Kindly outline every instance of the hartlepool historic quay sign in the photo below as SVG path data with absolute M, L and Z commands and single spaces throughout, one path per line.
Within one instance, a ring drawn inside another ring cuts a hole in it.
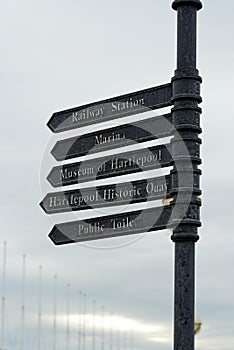
M 66 186 L 89 181 L 127 174 L 149 170 L 163 167 L 167 167 L 171 165 L 172 159 L 170 152 L 170 144 L 161 145 L 119 154 L 112 156 L 107 156 L 70 164 L 54 167 L 47 177 L 47 179 L 53 187 Z
M 58 112 L 54 113 L 47 124 L 50 129 L 55 133 L 78 128 L 89 125 L 135 114 L 144 112 L 150 109 L 155 109 L 165 107 L 171 105 L 172 92 L 171 83 L 163 85 L 127 94 L 104 100 L 94 103 L 87 104 L 82 106 Z
M 47 214 L 52 214 L 62 212 L 90 209 L 111 206 L 130 204 L 161 199 L 164 199 L 169 191 L 169 176 L 160 176 L 162 177 L 151 178 L 143 180 L 133 181 L 129 183 L 128 182 L 117 184 L 86 188 L 60 192 L 48 193 L 40 204 L 41 206 Z

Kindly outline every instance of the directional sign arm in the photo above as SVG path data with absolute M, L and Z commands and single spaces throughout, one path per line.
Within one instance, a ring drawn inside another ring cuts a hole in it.
M 102 151 L 104 151 L 119 147 L 127 146 L 136 142 L 144 142 L 170 135 L 172 131 L 171 118 L 171 113 L 143 120 L 134 123 L 101 130 L 92 133 L 57 141 L 51 152 L 56 160 L 60 161 Z
M 57 187 L 77 184 L 79 183 L 102 179 L 133 173 L 160 168 L 161 167 L 167 167 L 171 165 L 172 160 L 170 152 L 170 144 L 166 144 L 164 145 L 156 146 L 138 150 L 126 152 L 119 154 L 97 158 L 80 162 L 68 164 L 61 166 L 53 167 L 47 178 L 53 187 Z
M 172 90 L 171 83 L 155 87 L 142 90 L 93 103 L 88 104 L 54 113 L 47 124 L 51 131 L 55 133 L 78 128 L 89 125 L 135 114 L 144 112 L 150 109 L 155 109 L 165 107 L 171 105 Z
M 75 221 L 67 223 L 58 224 L 54 226 L 49 235 L 54 244 L 59 245 L 78 242 L 82 242 L 94 240 L 128 235 L 161 230 L 166 229 L 169 221 L 172 209 L 169 205 L 165 207 L 160 207 L 125 213 L 117 215 L 111 215 L 99 218 L 93 218 L 82 221 Z
M 118 184 L 106 185 L 102 186 L 77 189 L 69 191 L 53 192 L 47 194 L 44 198 L 40 205 L 47 214 L 52 214 L 64 212 L 83 210 L 106 207 L 124 205 L 161 199 L 165 199 L 170 190 L 170 176 L 164 176 L 129 182 L 125 182 Z

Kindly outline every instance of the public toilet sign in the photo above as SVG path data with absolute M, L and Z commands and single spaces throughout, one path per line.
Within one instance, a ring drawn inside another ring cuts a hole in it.
M 145 209 L 142 211 L 137 211 L 129 212 L 117 215 L 111 215 L 98 218 L 93 218 L 82 221 L 74 221 L 65 223 L 57 224 L 54 226 L 49 235 L 50 239 L 57 245 L 101 239 L 140 233 L 161 230 L 166 228 L 171 214 L 172 209 L 169 205 L 164 207 L 160 207 Z
M 88 134 L 57 141 L 51 152 L 55 159 L 59 161 L 81 156 L 88 154 L 95 153 L 129 145 L 137 142 L 139 143 L 153 140 L 154 139 L 170 136 L 172 129 L 172 120 L 171 113 L 159 116 L 142 120 L 128 124 L 106 129 L 99 130 Z
M 148 178 L 144 180 L 141 180 L 101 186 L 78 189 L 68 191 L 54 192 L 48 193 L 40 204 L 44 211 L 48 214 L 82 210 L 114 206 L 123 205 L 156 200 L 165 199 L 170 190 L 170 176 L 164 176 L 153 178 Z
M 58 187 L 72 185 L 85 182 L 102 179 L 106 179 L 112 177 L 155 169 L 163 167 L 167 167 L 171 165 L 172 159 L 170 151 L 171 147 L 169 142 L 168 144 L 150 147 L 149 148 L 126 152 L 110 156 L 108 156 L 67 164 L 59 166 L 53 167 L 47 178 L 47 179 L 53 187 Z
M 135 114 L 144 112 L 150 109 L 154 109 L 171 106 L 172 90 L 171 82 L 167 84 L 158 86 L 123 95 L 92 103 L 77 107 L 54 113 L 47 124 L 51 131 L 56 133 L 102 122 L 128 116 Z

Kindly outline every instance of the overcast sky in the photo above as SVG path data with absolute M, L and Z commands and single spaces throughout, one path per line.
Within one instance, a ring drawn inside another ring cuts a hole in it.
M 19 349 L 22 324 L 22 284 L 23 254 L 25 254 L 25 350 L 37 347 L 40 264 L 42 284 L 42 349 L 51 349 L 53 323 L 54 287 L 57 293 L 58 349 L 64 349 L 67 341 L 66 327 L 67 301 L 70 301 L 70 314 L 71 350 L 75 349 L 79 306 L 79 291 L 87 294 L 85 301 L 87 315 L 92 314 L 92 300 L 96 301 L 97 326 L 97 350 L 101 345 L 98 328 L 103 321 L 102 312 L 110 317 L 112 311 L 126 326 L 123 331 L 116 320 L 112 318 L 113 337 L 116 345 L 119 333 L 122 349 L 125 339 L 130 350 L 129 342 L 132 336 L 136 348 L 168 350 L 172 348 L 173 286 L 173 244 L 170 239 L 170 231 L 161 231 L 140 236 L 135 242 L 118 238 L 99 243 L 84 245 L 75 244 L 57 247 L 49 240 L 48 235 L 55 221 L 62 222 L 62 215 L 50 218 L 39 208 L 39 203 L 48 190 L 53 191 L 46 181 L 47 171 L 56 163 L 49 154 L 55 139 L 46 124 L 53 112 L 134 91 L 170 82 L 175 70 L 176 26 L 176 13 L 171 8 L 171 1 L 159 0 L 140 1 L 52 0 L 1 1 L 0 25 L 1 47 L 0 64 L 1 110 L 1 202 L 0 240 L 1 258 L 5 240 L 7 244 L 5 335 L 4 340 L 6 349 Z M 202 330 L 196 337 L 197 350 L 233 350 L 234 336 L 234 292 L 233 179 L 234 174 L 233 151 L 233 129 L 234 123 L 233 96 L 234 76 L 233 72 L 234 52 L 233 41 L 234 23 L 233 19 L 234 1 L 203 0 L 204 8 L 199 12 L 198 49 L 198 68 L 203 79 L 202 90 L 202 171 L 202 227 L 199 231 L 200 239 L 196 246 L 196 313 L 202 321 Z M 89 320 L 87 316 L 86 322 L 87 332 L 86 347 L 91 348 L 89 336 Z M 107 345 L 110 328 L 105 328 L 105 340 Z M 56 287 L 54 274 L 58 275 Z

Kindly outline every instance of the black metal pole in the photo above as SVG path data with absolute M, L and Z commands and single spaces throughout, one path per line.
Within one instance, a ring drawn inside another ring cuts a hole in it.
M 173 229 L 172 240 L 175 244 L 175 264 L 174 287 L 174 350 L 194 350 L 194 296 L 195 292 L 194 281 L 195 262 L 194 257 L 195 243 L 199 238 L 197 232 L 197 228 L 201 225 L 199 212 L 200 204 L 199 195 L 201 194 L 199 182 L 200 171 L 197 166 L 201 163 L 199 151 L 201 141 L 198 136 L 201 131 L 200 126 L 200 117 L 201 109 L 197 106 L 201 102 L 200 91 L 200 87 L 201 79 L 196 68 L 196 23 L 197 11 L 202 8 L 202 4 L 200 0 L 175 0 L 172 4 L 172 8 L 177 11 L 177 68 L 172 79 L 173 97 L 172 121 L 176 131 L 172 143 L 173 170 L 171 172 L 172 187 L 171 194 L 173 198 L 174 211 L 171 222 L 171 226 Z

